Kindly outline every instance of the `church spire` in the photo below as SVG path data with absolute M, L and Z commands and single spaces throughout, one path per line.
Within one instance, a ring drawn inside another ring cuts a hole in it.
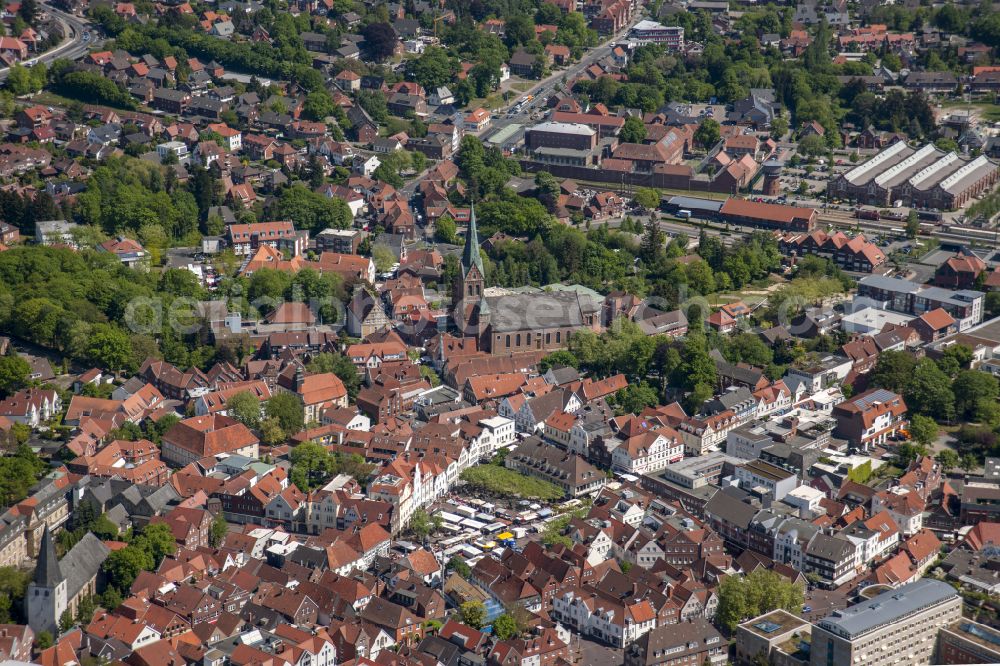
M 55 547 L 48 526 L 43 530 L 33 582 L 37 586 L 47 588 L 54 588 L 63 580 L 63 576 L 56 553 Z
M 462 271 L 463 275 L 467 274 L 473 265 L 476 266 L 481 276 L 485 276 L 485 272 L 480 252 L 475 210 L 474 204 L 472 204 L 469 225 L 466 237 L 462 261 Z

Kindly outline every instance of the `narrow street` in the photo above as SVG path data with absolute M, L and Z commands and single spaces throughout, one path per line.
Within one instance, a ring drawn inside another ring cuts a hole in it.
M 537 109 L 546 94 L 555 90 L 555 84 L 563 80 L 569 81 L 575 78 L 588 67 L 609 55 L 612 51 L 613 45 L 623 38 L 635 24 L 644 18 L 640 15 L 635 17 L 629 25 L 617 34 L 609 37 L 598 46 L 590 50 L 577 62 L 564 69 L 557 70 L 544 79 L 539 81 L 529 89 L 516 95 L 512 95 L 508 104 L 494 111 L 494 120 L 488 131 L 484 132 L 483 138 L 490 136 L 515 123 L 524 123 L 530 121 L 532 111 Z M 506 113 L 518 100 L 532 94 L 537 98 L 530 104 L 526 104 L 518 114 L 510 118 L 506 118 Z

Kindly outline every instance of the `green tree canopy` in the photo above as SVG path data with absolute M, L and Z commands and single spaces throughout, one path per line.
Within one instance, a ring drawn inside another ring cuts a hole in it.
M 699 125 L 695 132 L 694 137 L 695 141 L 708 151 L 717 144 L 721 136 L 721 129 L 718 122 L 710 118 L 705 118 Z
M 928 446 L 934 442 L 938 434 L 938 425 L 932 418 L 919 414 L 914 414 L 911 419 L 909 429 L 910 434 L 915 441 L 924 446 Z
M 918 361 L 906 386 L 903 395 L 907 405 L 911 410 L 929 415 L 941 420 L 951 420 L 955 413 L 955 395 L 952 389 L 950 379 L 931 359 L 925 358 Z
M 508 640 L 517 637 L 519 633 L 517 621 L 508 614 L 503 614 L 496 618 L 492 623 L 493 635 L 500 640 Z
M 729 631 L 735 631 L 736 625 L 745 620 L 781 608 L 796 614 L 800 612 L 804 599 L 803 585 L 793 583 L 775 572 L 764 569 L 758 569 L 745 576 L 728 576 L 723 579 L 718 591 L 718 603 L 715 620 Z
M 658 209 L 660 205 L 660 196 L 659 191 L 653 188 L 639 188 L 634 195 L 634 202 L 647 210 L 652 211 Z
M 998 396 L 998 380 L 993 375 L 977 370 L 964 370 L 959 373 L 954 382 L 953 389 L 955 404 L 955 412 L 959 417 L 975 419 L 977 408 L 981 401 L 995 402 Z
M 218 547 L 223 543 L 228 532 L 228 524 L 221 512 L 214 517 L 210 528 L 209 539 L 209 545 L 214 548 Z
M 641 143 L 646 137 L 646 127 L 640 118 L 634 116 L 630 116 L 626 119 L 622 128 L 619 133 L 619 138 L 621 142 L 630 143 Z
M 30 370 L 30 366 L 27 361 L 18 355 L 14 354 L 0 357 L 0 397 L 7 397 L 27 385 Z
M 286 436 L 290 436 L 302 430 L 304 423 L 304 413 L 302 404 L 295 394 L 284 392 L 279 392 L 268 400 L 265 410 L 267 417 L 276 419 L 279 426 Z
M 458 615 L 461 622 L 466 625 L 474 629 L 481 629 L 485 624 L 487 616 L 486 609 L 482 602 L 474 601 L 468 601 L 461 604 Z
M 312 191 L 302 183 L 296 183 L 283 189 L 272 206 L 271 215 L 273 219 L 290 219 L 295 221 L 296 228 L 307 229 L 314 235 L 327 228 L 342 229 L 347 228 L 353 221 L 353 214 L 344 200 L 336 197 L 327 197 Z
M 935 458 L 941 466 L 942 470 L 946 473 L 953 469 L 957 468 L 960 464 L 960 458 L 957 452 L 950 448 L 946 448 L 938 452 Z
M 333 457 L 327 448 L 315 442 L 303 442 L 293 448 L 289 456 L 292 464 L 289 474 L 290 479 L 302 492 L 307 492 L 322 485 L 329 477 L 334 465 Z
M 144 528 L 139 536 L 133 541 L 132 545 L 146 550 L 152 558 L 155 566 L 159 565 L 163 558 L 174 553 L 177 547 L 173 534 L 169 526 L 165 523 L 151 523 Z
M 451 557 L 446 566 L 450 570 L 456 573 L 461 577 L 467 579 L 471 574 L 471 569 L 464 559 L 456 555 Z
M 261 405 L 260 401 L 254 394 L 249 391 L 241 391 L 229 398 L 226 405 L 229 416 L 239 421 L 249 428 L 254 429 L 259 428 L 261 417 Z
M 442 215 L 435 223 L 434 232 L 435 230 L 435 238 L 442 243 L 453 244 L 458 244 L 457 229 L 454 221 L 450 215 Z

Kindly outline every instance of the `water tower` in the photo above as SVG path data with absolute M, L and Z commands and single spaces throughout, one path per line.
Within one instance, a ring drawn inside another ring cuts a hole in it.
M 781 190 L 780 177 L 783 166 L 781 161 L 772 159 L 764 162 L 762 166 L 764 175 L 762 188 L 764 196 L 777 196 L 781 194 Z

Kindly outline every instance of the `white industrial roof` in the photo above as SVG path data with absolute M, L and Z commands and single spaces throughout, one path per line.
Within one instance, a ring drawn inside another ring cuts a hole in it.
M 574 134 L 586 136 L 591 136 L 595 134 L 595 130 L 588 126 L 580 123 L 570 123 L 551 121 L 547 121 L 536 125 L 529 130 L 532 131 L 539 131 L 568 134 Z

